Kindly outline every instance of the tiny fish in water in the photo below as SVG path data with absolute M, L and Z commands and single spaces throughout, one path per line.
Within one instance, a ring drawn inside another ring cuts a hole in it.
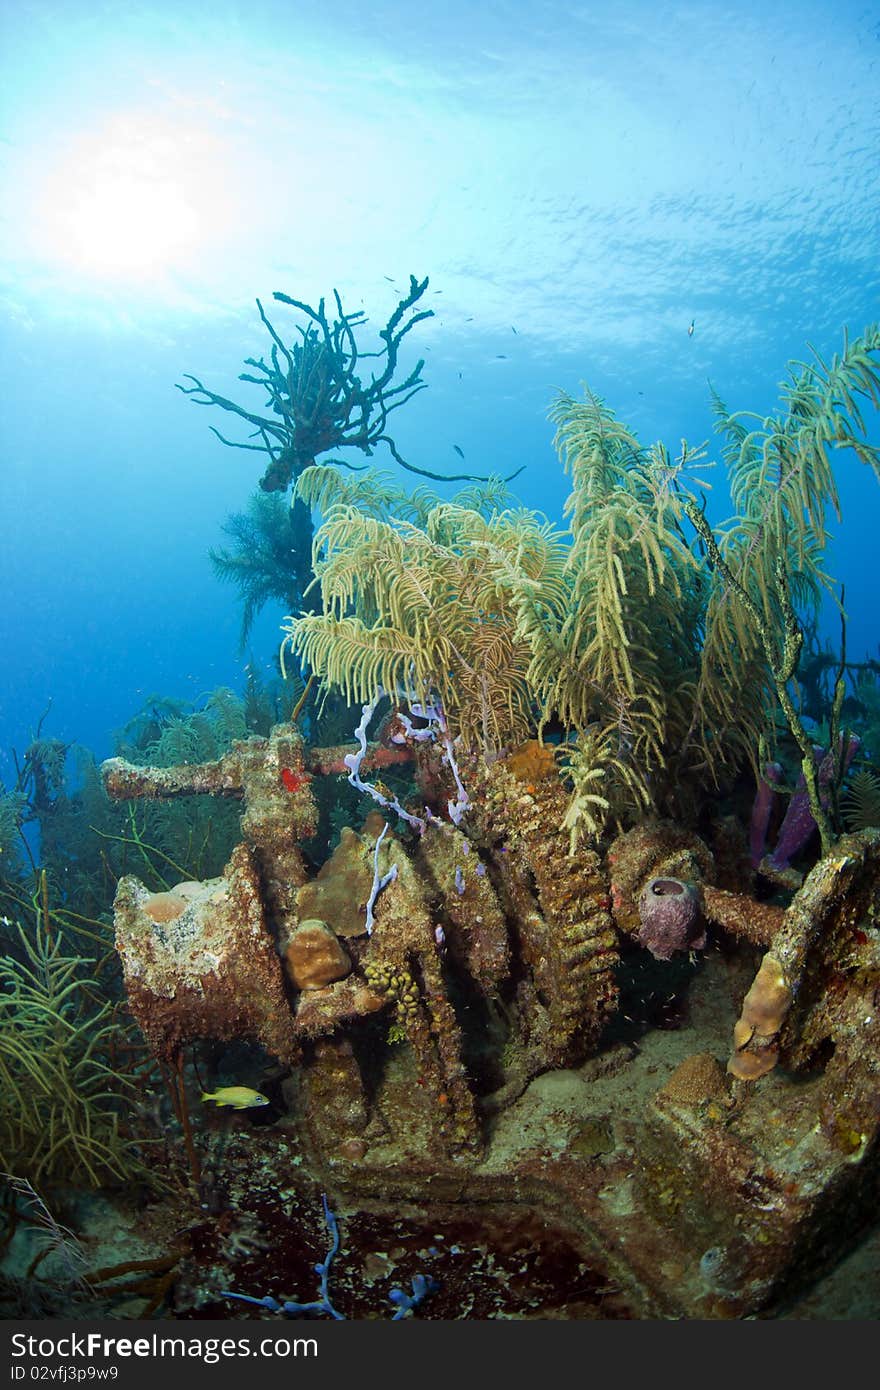
M 688 336 L 693 337 L 695 330 L 695 321 L 693 318 L 688 329 Z
M 504 354 L 497 354 L 496 356 L 497 360 L 507 360 L 507 356 Z
M 452 447 L 457 454 L 463 459 L 465 458 L 463 451 L 459 445 L 455 444 Z
M 203 1092 L 201 1096 L 202 1101 L 214 1100 L 218 1107 L 229 1107 L 238 1110 L 265 1106 L 270 1104 L 269 1099 L 257 1091 L 243 1086 L 221 1087 L 213 1093 Z

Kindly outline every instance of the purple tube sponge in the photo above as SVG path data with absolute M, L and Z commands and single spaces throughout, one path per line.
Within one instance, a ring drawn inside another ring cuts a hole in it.
M 676 952 L 703 949 L 706 944 L 706 935 L 697 888 L 692 884 L 671 877 L 657 877 L 650 880 L 642 891 L 638 905 L 641 924 L 637 939 L 656 959 L 667 960 Z
M 783 871 L 789 866 L 791 859 L 803 850 L 816 828 L 816 823 L 811 811 L 804 775 L 802 771 L 789 801 L 779 832 L 776 846 L 768 862 L 774 871 Z M 814 745 L 813 750 L 814 762 L 824 753 L 820 746 Z
M 759 780 L 751 815 L 749 845 L 750 843 L 750 858 L 753 869 L 758 867 L 766 852 L 766 841 L 770 817 L 776 792 L 775 787 L 781 781 L 782 767 L 780 763 L 773 761 L 767 763 Z
M 782 871 L 788 867 L 791 860 L 805 848 L 816 828 L 816 822 L 811 811 L 804 777 L 802 772 L 791 798 L 779 834 L 777 844 L 769 862 L 773 870 Z M 817 767 L 817 783 L 820 790 L 820 803 L 826 809 L 830 799 L 829 786 L 837 776 L 841 760 L 840 776 L 846 772 L 860 745 L 859 737 L 851 734 L 844 749 L 841 737 L 836 753 L 814 745 L 813 752 Z

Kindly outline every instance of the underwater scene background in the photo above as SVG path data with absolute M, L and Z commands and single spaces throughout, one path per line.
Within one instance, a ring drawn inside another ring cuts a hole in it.
M 880 1050 L 880 671 L 875 560 L 880 508 L 878 8 L 869 4 L 450 3 L 426 13 L 400 3 L 34 3 L 2 12 L 2 466 L 0 481 L 0 1310 L 4 1317 L 855 1318 L 880 1309 Z

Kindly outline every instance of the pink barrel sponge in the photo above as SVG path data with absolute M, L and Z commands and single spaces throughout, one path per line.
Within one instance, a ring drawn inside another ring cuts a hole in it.
M 656 959 L 667 960 L 676 952 L 703 949 L 706 944 L 706 934 L 697 887 L 682 880 L 669 877 L 655 877 L 646 884 L 640 897 L 638 906 L 641 925 L 637 939 Z

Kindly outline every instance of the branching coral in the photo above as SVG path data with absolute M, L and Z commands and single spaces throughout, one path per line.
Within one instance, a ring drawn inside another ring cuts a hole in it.
M 260 484 L 265 492 L 284 491 L 320 455 L 334 449 L 354 448 L 370 457 L 379 443 L 384 443 L 400 466 L 427 477 L 442 477 L 403 460 L 387 430 L 388 416 L 427 385 L 421 378 L 424 362 L 421 358 L 404 380 L 395 382 L 401 341 L 417 323 L 433 316 L 433 310 L 415 310 L 428 287 L 428 278 L 420 281 L 411 275 L 409 289 L 378 334 L 383 345 L 377 352 L 361 352 L 354 333 L 367 321 L 364 312 L 345 313 L 338 291 L 333 290 L 338 316 L 331 324 L 322 298 L 317 309 L 282 292 L 274 292 L 274 299 L 301 312 L 307 324 L 298 328 L 300 341 L 286 345 L 257 300 L 260 317 L 272 340 L 270 359 L 245 359 L 254 372 L 241 374 L 239 380 L 264 388 L 270 415 L 255 413 L 204 386 L 198 378 L 185 374 L 192 386 L 177 386 L 197 404 L 217 406 L 252 425 L 260 444 L 235 442 L 212 430 L 225 445 L 267 453 L 270 460 Z M 367 383 L 357 373 L 358 361 L 372 359 L 380 364 Z
M 362 352 L 355 333 L 367 322 L 364 312 L 345 313 L 338 292 L 333 290 L 338 316 L 331 324 L 322 298 L 317 308 L 277 291 L 273 298 L 301 312 L 307 324 L 298 326 L 299 341 L 287 346 L 257 300 L 260 317 L 272 341 L 269 361 L 262 357 L 245 359 L 252 370 L 238 379 L 265 389 L 267 414 L 259 414 L 205 386 L 199 378 L 186 374 L 190 385 L 177 387 L 197 404 L 219 407 L 250 424 L 259 443 L 233 441 L 211 428 L 224 445 L 267 454 L 269 461 L 259 485 L 267 493 L 283 492 L 315 466 L 317 458 L 331 450 L 355 449 L 370 457 L 379 444 L 384 444 L 399 465 L 411 472 L 440 480 L 488 481 L 471 474 L 442 475 L 412 464 L 401 456 L 387 428 L 388 416 L 424 388 L 422 358 L 402 381 L 396 381 L 400 348 L 405 336 L 420 322 L 433 316 L 433 310 L 417 309 L 429 283 L 411 276 L 409 289 L 378 334 L 383 346 L 378 351 Z M 212 552 L 212 560 L 221 577 L 236 582 L 244 599 L 242 647 L 256 612 L 273 596 L 285 597 L 290 608 L 302 601 L 312 577 L 309 566 L 313 517 L 302 492 L 294 497 L 286 520 L 281 509 L 253 503 L 248 513 L 232 515 L 224 528 L 235 547 Z M 368 382 L 357 371 L 360 361 L 378 363 Z

